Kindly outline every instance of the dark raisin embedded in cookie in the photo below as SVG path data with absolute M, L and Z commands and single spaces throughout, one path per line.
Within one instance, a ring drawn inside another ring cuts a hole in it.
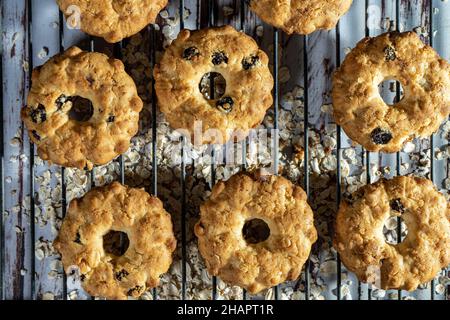
M 108 123 L 111 123 L 115 121 L 115 116 L 114 115 L 110 115 L 107 120 Z
M 199 56 L 200 52 L 199 52 L 198 48 L 194 47 L 188 47 L 190 48 L 186 48 L 183 53 L 183 58 L 187 60 L 192 60 L 194 57 Z
M 55 102 L 57 109 L 60 110 L 66 102 L 70 100 L 70 97 L 68 97 L 63 94 L 58 97 L 58 98 Z
M 44 106 L 41 104 L 39 104 L 37 108 L 33 109 L 31 109 L 30 114 L 30 116 L 33 122 L 38 124 L 46 121 L 47 119 L 46 111 L 45 106 Z
M 77 232 L 76 235 L 76 237 L 74 241 L 75 243 L 82 244 L 81 240 L 81 236 L 79 232 Z
M 382 128 L 377 128 L 372 131 L 371 136 L 372 141 L 376 144 L 382 145 L 387 144 L 393 139 L 392 135 L 389 131 L 381 129 Z
M 132 293 L 137 293 L 138 295 L 143 291 L 144 287 L 142 286 L 134 286 L 136 287 L 132 288 L 128 291 L 128 295 L 131 296 L 134 294 Z
M 89 83 L 91 87 L 94 83 L 95 81 L 95 79 L 91 76 L 93 75 L 90 75 L 86 77 L 86 79 Z
M 228 64 L 228 58 L 223 51 L 219 51 L 214 53 L 213 52 L 212 59 L 212 63 L 215 65 L 219 65 L 222 63 Z
M 40 140 L 41 138 L 39 134 L 38 134 L 36 130 L 32 130 L 32 134 L 35 139 Z
M 395 199 L 390 201 L 390 208 L 395 211 L 402 213 L 404 213 L 405 209 L 399 198 Z
M 123 269 L 120 271 L 115 273 L 115 276 L 117 280 L 122 281 L 123 278 L 129 275 L 129 273 L 124 269 Z
M 226 113 L 227 113 L 231 112 L 233 108 L 234 102 L 232 98 L 227 96 L 222 98 L 217 101 L 216 106 L 221 110 Z
M 83 282 L 85 281 L 86 277 L 86 275 L 85 274 L 81 274 L 80 277 L 80 281 Z
M 248 70 L 254 67 L 255 67 L 259 60 L 259 57 L 254 55 L 250 55 L 252 56 L 246 57 L 242 60 L 242 65 L 244 70 Z
M 384 52 L 386 61 L 392 61 L 396 60 L 396 54 L 395 49 L 391 46 L 387 46 L 386 48 L 385 46 Z

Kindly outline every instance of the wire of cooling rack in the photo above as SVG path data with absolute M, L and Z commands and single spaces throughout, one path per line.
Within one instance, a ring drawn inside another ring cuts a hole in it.
M 67 204 L 66 193 L 67 195 L 66 179 L 65 174 L 66 176 L 66 171 L 65 167 L 61 167 L 61 206 L 62 218 L 66 217 Z M 58 11 L 59 34 L 59 51 L 61 54 L 64 50 L 64 19 L 62 11 Z M 66 272 L 63 271 L 62 274 L 63 281 L 62 288 L 62 299 L 65 300 L 67 299 L 67 277 Z
M 3 217 L 0 221 L 0 300 L 4 300 L 4 272 L 5 250 L 5 245 L 4 241 L 5 237 L 4 228 L 4 220 Z M 4 153 L 4 146 L 1 142 L 0 149 L 1 153 L 0 166 L 1 164 L 0 173 L 0 200 L 1 202 L 0 207 L 1 213 L 5 212 L 4 201 L 4 192 L 5 194 L 4 185 L 4 161 L 3 157 Z M 4 108 L 3 101 L 3 63 L 0 63 L 0 100 L 1 110 L 5 109 Z M 3 142 L 5 136 L 3 135 L 4 129 L 3 121 L 1 121 L 0 126 L 0 134 Z M 3 41 L 0 44 L 0 53 L 2 53 L 4 49 L 3 46 Z
M 274 80 L 273 99 L 274 116 L 273 117 L 273 127 L 271 139 L 272 139 L 273 167 L 273 173 L 278 176 L 278 132 L 279 114 L 278 110 L 279 104 L 279 44 L 279 32 L 277 28 L 273 28 L 273 76 Z M 274 292 L 274 299 L 277 300 L 279 299 L 279 287 L 278 285 L 273 288 Z
M 182 254 L 182 299 L 185 300 L 186 299 L 187 265 L 187 252 L 186 217 L 186 175 L 185 152 L 186 139 L 183 135 L 180 139 L 181 149 L 181 161 L 180 184 L 182 193 L 181 200 L 181 232 L 182 244 L 181 248 Z M 182 30 L 185 28 L 184 17 L 184 0 L 179 0 L 180 30 Z
M 372 182 L 371 177 L 370 162 L 371 156 L 371 152 L 363 149 L 363 154 L 365 154 L 365 161 L 366 177 L 366 183 L 369 184 Z M 370 35 L 370 30 L 368 24 L 368 23 L 369 15 L 368 17 L 369 12 L 368 7 L 369 9 L 369 0 L 365 0 L 365 37 L 369 37 Z M 368 300 L 371 300 L 372 293 L 372 289 L 371 284 L 367 284 L 367 290 Z M 362 288 L 361 283 L 358 279 L 358 298 L 361 299 L 362 292 Z
M 430 172 L 429 176 L 431 181 L 435 184 L 435 176 L 434 171 L 435 167 L 434 156 L 435 136 L 433 133 L 430 137 Z M 433 38 L 433 0 L 429 0 L 429 25 L 428 36 L 429 44 L 432 48 L 434 43 Z M 430 283 L 430 294 L 431 300 L 435 300 L 435 281 L 433 278 Z
M 152 91 L 151 96 L 151 103 L 152 125 L 152 177 L 151 194 L 156 197 L 158 196 L 158 170 L 157 147 L 158 142 L 157 119 L 157 101 L 155 89 L 155 80 L 152 75 L 151 84 Z M 156 63 L 156 37 L 157 39 L 156 31 L 154 26 L 149 26 L 148 31 L 149 31 L 150 39 L 149 38 L 150 63 L 153 71 L 154 67 Z M 153 299 L 156 300 L 157 296 L 157 291 L 155 287 L 152 291 L 153 295 Z
M 340 126 L 336 124 L 336 134 L 337 148 L 336 155 L 337 159 L 336 176 L 336 213 L 337 213 L 341 201 L 342 193 L 341 185 L 342 181 L 341 160 L 341 151 L 342 145 L 341 141 L 342 135 L 342 130 Z M 339 253 L 336 253 L 336 260 L 337 272 L 336 283 L 337 281 L 336 294 L 337 300 L 341 300 L 342 272 L 342 266 L 340 257 Z M 341 52 L 340 23 L 338 22 L 336 29 L 336 68 L 339 68 L 341 63 Z
M 246 171 L 247 169 L 247 138 L 244 138 L 241 144 L 242 148 L 242 171 Z M 241 31 L 245 33 L 245 12 L 246 14 L 245 7 L 245 1 L 241 0 L 240 5 L 240 27 Z M 246 289 L 242 289 L 242 298 L 243 300 L 247 300 L 247 293 Z
M 31 259 L 31 271 L 31 295 L 32 299 L 35 299 L 36 284 L 35 273 L 36 268 L 35 261 L 35 236 L 36 232 L 35 219 L 35 194 L 34 190 L 35 186 L 34 179 L 34 158 L 35 154 L 34 145 L 30 140 L 30 152 L 29 157 L 30 161 L 29 166 L 29 175 L 30 209 L 30 245 L 32 254 L 30 255 Z M 31 79 L 33 68 L 33 53 L 32 30 L 32 1 L 28 0 L 26 9 L 27 15 L 27 22 L 28 52 L 28 59 L 29 63 L 28 78 L 28 91 L 31 87 Z M 22 294 L 23 296 L 23 289 Z
M 395 18 L 396 22 L 396 30 L 400 32 L 400 0 L 396 0 L 396 14 Z M 401 243 L 402 241 L 401 228 L 402 221 L 400 217 L 397 217 L 397 243 Z M 396 152 L 396 175 L 400 176 L 401 172 L 401 156 L 400 152 Z M 400 101 L 400 95 L 401 97 L 400 88 L 400 83 L 396 81 L 396 101 Z M 398 297 L 398 301 L 402 299 L 402 292 L 401 290 L 397 290 Z
M 119 181 L 120 181 L 122 185 L 125 185 L 125 165 L 124 156 L 120 155 L 117 160 L 119 167 Z M 122 60 L 123 58 L 122 50 L 124 46 L 125 41 L 121 41 L 113 45 L 113 57 L 117 59 Z M 121 249 L 121 250 L 125 249 L 125 237 L 123 233 L 119 233 L 119 241 Z
M 212 144 L 211 149 L 211 189 L 216 183 L 216 146 Z M 207 9 L 208 15 L 208 27 L 214 27 L 215 25 L 216 8 L 215 1 L 209 1 Z M 215 78 L 213 74 L 210 75 L 209 96 L 212 101 L 215 97 Z M 215 300 L 217 299 L 217 277 L 213 275 L 212 280 L 212 299 Z
M 308 72 L 309 68 L 308 61 L 308 40 L 309 38 L 306 34 L 303 38 L 303 54 L 304 76 L 304 131 L 304 186 L 308 201 L 310 197 L 310 187 L 309 164 L 309 95 L 308 91 L 309 83 L 309 77 Z M 309 256 L 305 263 L 305 301 L 310 299 L 310 260 Z

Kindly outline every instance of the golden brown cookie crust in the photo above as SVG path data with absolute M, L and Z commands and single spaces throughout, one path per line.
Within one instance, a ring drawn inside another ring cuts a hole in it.
M 415 33 L 411 32 L 399 33 L 393 32 L 383 34 L 374 38 L 365 38 L 348 54 L 343 63 L 334 76 L 332 95 L 333 99 L 334 115 L 337 124 L 341 125 L 348 136 L 370 151 L 395 152 L 401 150 L 404 143 L 416 137 L 427 137 L 437 130 L 444 119 L 450 115 L 450 64 L 443 59 L 429 46 L 425 45 Z M 379 94 L 378 85 L 385 80 L 396 79 L 400 81 L 405 91 L 403 99 L 392 106 L 387 105 Z
M 249 130 L 258 126 L 262 121 L 268 108 L 272 105 L 272 98 L 273 78 L 268 67 L 268 56 L 260 50 L 256 42 L 250 37 L 230 26 L 211 28 L 196 31 L 182 30 L 178 37 L 167 49 L 161 61 L 154 69 L 155 86 L 160 108 L 173 128 L 188 130 L 194 143 L 198 144 L 218 143 L 213 136 L 208 136 L 208 129 L 216 129 L 222 143 L 228 141 L 234 132 L 238 136 L 236 140 L 241 140 L 247 135 Z M 199 88 L 199 84 L 203 76 L 210 72 L 218 72 L 226 79 L 226 91 L 220 99 L 208 100 L 204 98 Z M 195 143 L 194 128 L 196 121 L 202 121 L 203 139 Z M 231 99 L 233 104 L 230 111 L 230 105 L 226 99 Z
M 111 299 L 125 299 L 129 296 L 138 297 L 149 288 L 156 287 L 159 283 L 159 277 L 168 270 L 172 262 L 172 253 L 176 247 L 176 240 L 173 233 L 173 228 L 170 215 L 164 210 L 162 203 L 158 198 L 151 196 L 142 189 L 131 188 L 115 182 L 107 186 L 93 189 L 82 198 L 73 200 L 70 204 L 67 215 L 64 220 L 58 236 L 54 242 L 54 247 L 62 254 L 62 262 L 67 274 L 73 266 L 77 266 L 81 275 L 83 288 L 91 295 Z M 129 246 L 127 250 L 122 256 L 118 257 L 105 252 L 103 248 L 103 236 L 107 234 L 112 230 L 126 233 L 129 239 Z
M 220 278 L 229 284 L 241 286 L 251 293 L 256 293 L 264 289 L 269 288 L 287 280 L 293 280 L 297 279 L 305 262 L 309 255 L 312 245 L 317 239 L 317 233 L 313 223 L 313 213 L 307 202 L 307 197 L 304 191 L 283 177 L 271 176 L 262 176 L 258 173 L 252 174 L 240 173 L 233 176 L 226 182 L 221 181 L 214 186 L 211 196 L 200 208 L 200 220 L 195 227 L 194 231 L 198 239 L 199 250 L 205 260 L 209 273 Z M 255 244 L 248 244 L 241 233 L 246 222 L 255 218 L 264 220 L 270 228 L 270 235 L 265 241 Z
M 63 166 L 91 169 L 95 165 L 105 164 L 129 149 L 130 139 L 138 132 L 139 113 L 143 106 L 132 78 L 125 72 L 123 63 L 119 60 L 108 58 L 105 54 L 85 52 L 76 47 L 72 47 L 63 54 L 55 56 L 42 66 L 34 70 L 32 76 L 32 86 L 28 95 L 27 106 L 23 108 L 21 114 L 29 132 L 30 138 L 36 145 L 39 156 L 44 160 Z M 78 96 L 88 99 L 92 102 L 93 115 L 86 123 L 70 119 L 69 115 L 72 105 L 72 98 Z
M 336 221 L 336 232 L 334 240 L 334 246 L 339 253 L 342 261 L 349 270 L 355 273 L 361 281 L 372 283 L 383 289 L 390 289 L 415 290 L 419 284 L 427 282 L 434 278 L 439 271 L 450 263 L 450 205 L 442 194 L 438 192 L 431 181 L 423 178 L 400 176 L 390 180 L 381 180 L 374 184 L 365 186 L 354 194 L 352 203 L 345 201 L 341 202 Z M 408 230 L 407 236 L 400 244 L 392 245 L 386 243 L 383 233 L 383 225 L 390 216 L 401 216 L 406 223 Z
M 167 4 L 168 0 L 66 0 L 57 0 L 59 7 L 66 17 L 70 17 L 74 14 L 80 14 L 79 21 L 81 29 L 88 34 L 95 36 L 102 37 L 107 41 L 111 43 L 115 43 L 121 40 L 137 33 L 150 23 L 154 23 L 158 14 Z M 77 12 L 73 12 L 72 8 L 76 8 Z
M 265 22 L 283 30 L 289 34 L 295 33 L 302 34 L 309 34 L 319 29 L 333 29 L 336 25 L 338 21 L 350 8 L 353 0 L 250 0 L 250 8 Z

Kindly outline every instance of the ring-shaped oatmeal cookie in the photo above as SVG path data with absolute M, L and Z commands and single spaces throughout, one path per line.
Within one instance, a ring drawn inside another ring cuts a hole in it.
M 128 149 L 131 138 L 138 132 L 139 113 L 144 105 L 138 95 L 135 84 L 131 77 L 126 73 L 122 62 L 100 53 L 85 52 L 75 46 L 63 53 L 52 58 L 42 66 L 33 70 L 32 79 L 32 86 L 28 95 L 27 106 L 22 109 L 21 116 L 29 132 L 30 138 L 37 146 L 38 154 L 42 159 L 62 166 L 92 169 L 93 165 L 101 165 L 107 163 Z
M 295 33 L 300 34 L 309 34 L 319 29 L 330 29 L 334 28 L 339 20 L 350 8 L 353 0 L 247 0 L 250 4 L 250 9 L 253 11 L 265 22 L 283 30 L 289 34 Z
M 373 38 L 365 38 L 348 54 L 340 68 L 335 72 L 332 92 L 334 115 L 337 124 L 341 125 L 348 136 L 370 151 L 395 152 L 401 150 L 404 143 L 416 137 L 426 137 L 437 131 L 441 123 L 450 113 L 450 64 L 443 59 L 429 46 L 424 44 L 414 32 L 397 33 L 392 31 Z M 398 80 L 404 88 L 404 96 L 400 101 L 392 105 L 388 105 L 382 98 L 379 92 L 379 84 L 386 80 Z
M 378 288 L 389 289 L 415 290 L 421 284 L 432 280 L 441 269 L 446 267 L 450 262 L 450 205 L 442 194 L 438 192 L 430 180 L 422 178 L 406 176 L 399 176 L 390 180 L 381 180 L 373 184 L 364 186 L 351 196 L 351 200 L 341 202 L 337 215 L 334 245 L 347 269 L 355 273 L 360 280 L 364 282 L 374 283 Z M 396 216 L 402 218 L 407 228 L 407 234 L 401 243 L 393 244 L 386 242 L 383 232 L 383 227 L 388 219 Z
M 168 0 L 70 0 L 57 0 L 58 5 L 67 18 L 67 23 L 73 28 L 80 28 L 85 32 L 94 36 L 102 37 L 107 41 L 111 43 L 115 43 L 120 41 L 139 32 L 150 23 L 154 23 L 158 14 L 167 4 Z
M 154 70 L 155 87 L 160 109 L 165 115 L 171 126 L 176 129 L 183 129 L 188 131 L 194 144 L 224 143 L 232 138 L 239 141 L 247 136 L 249 130 L 258 126 L 262 121 L 273 100 L 271 92 L 274 82 L 268 66 L 268 57 L 258 46 L 252 38 L 230 26 L 204 29 L 197 31 L 183 30 L 172 44 L 168 47 L 161 60 Z M 226 87 L 221 97 L 205 98 L 201 91 L 200 85 L 204 76 L 212 73 L 217 73 L 223 76 L 226 83 Z
M 131 188 L 115 182 L 107 186 L 91 189 L 84 197 L 71 201 L 68 211 L 54 244 L 55 249 L 61 253 L 63 266 L 68 274 L 78 269 L 83 287 L 91 296 L 104 297 L 110 299 L 125 299 L 129 296 L 138 297 L 148 289 L 158 286 L 160 276 L 168 270 L 172 262 L 172 254 L 176 247 L 176 240 L 174 236 L 172 223 L 170 215 L 164 210 L 162 203 L 158 198 L 151 196 L 142 189 Z M 122 243 L 116 235 L 120 232 L 127 235 L 122 235 Z M 109 245 L 108 252 L 103 248 Z
M 213 188 L 210 198 L 200 207 L 200 219 L 194 229 L 198 242 L 200 252 L 204 259 L 208 270 L 211 275 L 218 276 L 227 283 L 243 287 L 253 294 L 276 285 L 287 280 L 293 280 L 297 279 L 305 262 L 309 255 L 312 245 L 317 239 L 317 233 L 314 226 L 313 213 L 307 202 L 307 197 L 304 191 L 283 177 L 264 175 L 259 172 L 251 173 L 239 173 L 233 176 L 229 180 L 218 182 Z

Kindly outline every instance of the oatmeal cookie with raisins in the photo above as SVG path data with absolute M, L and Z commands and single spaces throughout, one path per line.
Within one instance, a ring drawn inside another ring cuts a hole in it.
M 42 159 L 62 166 L 91 169 L 95 165 L 105 164 L 126 151 L 129 147 L 131 138 L 137 133 L 139 117 L 143 104 L 137 93 L 135 84 L 131 77 L 126 73 L 122 62 L 100 53 L 85 52 L 76 47 L 72 47 L 64 53 L 51 58 L 48 62 L 33 71 L 32 78 L 32 86 L 28 95 L 27 106 L 22 109 L 21 116 L 29 132 L 30 138 L 37 146 L 38 154 Z
M 342 201 L 337 215 L 334 242 L 334 246 L 339 253 L 342 261 L 349 271 L 354 272 L 361 281 L 375 284 L 378 288 L 389 289 L 415 290 L 418 286 L 431 280 L 444 268 L 450 263 L 450 205 L 442 194 L 438 192 L 430 180 L 417 177 L 398 176 L 390 180 L 381 180 L 373 184 L 364 186 L 353 195 L 351 201 Z M 402 242 L 397 244 L 390 244 L 386 242 L 383 232 L 383 226 L 390 217 L 401 217 L 406 225 L 408 232 Z
M 120 41 L 139 32 L 150 23 L 154 23 L 158 14 L 167 4 L 169 0 L 123 0 L 119 1 L 115 0 L 56 0 L 59 6 L 73 28 L 79 27 L 85 32 L 94 36 L 102 37 L 107 41 L 111 43 L 115 43 Z
M 309 34 L 319 29 L 330 29 L 334 28 L 339 20 L 351 7 L 352 0 L 249 0 L 251 10 L 255 12 L 263 21 L 283 30 L 289 34 L 295 33 L 302 34 Z
M 155 88 L 160 108 L 170 124 L 175 129 L 185 129 L 190 135 L 194 145 L 214 143 L 222 144 L 231 139 L 242 140 L 248 135 L 249 130 L 260 125 L 266 113 L 267 109 L 271 107 L 273 101 L 271 92 L 274 82 L 268 66 L 269 59 L 252 38 L 230 26 L 204 29 L 197 31 L 182 30 L 175 41 L 168 47 L 161 60 L 154 70 Z M 209 95 L 207 99 L 201 92 L 200 84 L 205 75 L 211 73 L 220 73 L 226 81 L 224 93 L 221 97 Z
M 200 220 L 194 228 L 201 254 L 211 275 L 218 276 L 227 283 L 240 286 L 254 294 L 288 280 L 294 280 L 298 278 L 311 250 L 312 245 L 317 239 L 317 232 L 314 225 L 313 213 L 307 201 L 307 196 L 303 189 L 283 177 L 271 175 L 263 175 L 261 171 L 250 173 L 238 173 L 226 181 L 220 181 L 213 188 L 210 198 L 200 207 Z
M 125 299 L 129 296 L 136 298 L 149 289 L 158 286 L 162 274 L 167 272 L 172 262 L 172 255 L 176 247 L 176 243 L 170 214 L 166 212 L 161 201 L 157 198 L 150 195 L 142 189 L 131 188 L 115 182 L 110 185 L 93 189 L 81 198 L 72 200 L 69 206 L 67 215 L 64 219 L 59 233 L 54 243 L 55 249 L 61 253 L 63 265 L 66 273 L 70 274 L 76 267 L 80 276 L 83 288 L 92 296 L 114 299 Z M 115 237 L 118 232 L 122 237 Z
M 417 34 L 410 32 L 401 33 L 391 32 L 372 38 L 365 38 L 348 54 L 342 66 L 335 72 L 332 91 L 334 115 L 337 124 L 341 125 L 349 137 L 370 151 L 395 152 L 400 151 L 404 143 L 418 137 L 428 137 L 438 129 L 443 120 L 450 115 L 450 64 L 439 56 L 433 48 L 423 43 Z M 400 82 L 404 89 L 404 96 L 399 102 L 389 105 L 384 101 L 379 92 L 379 84 L 386 80 L 395 80 Z

